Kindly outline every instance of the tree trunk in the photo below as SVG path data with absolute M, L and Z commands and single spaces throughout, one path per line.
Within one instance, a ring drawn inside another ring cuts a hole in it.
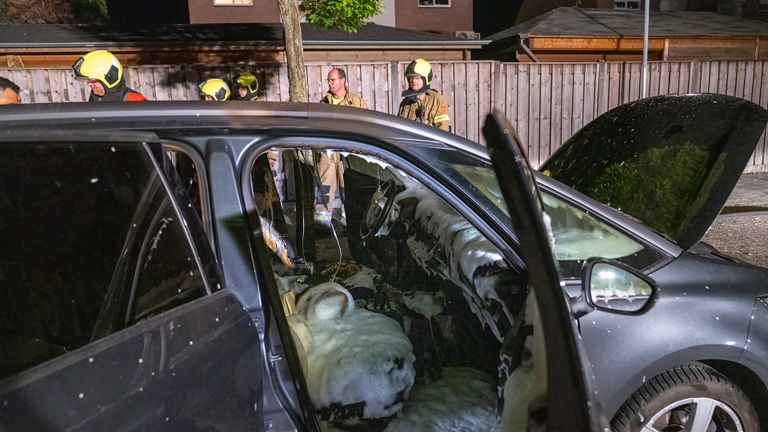
M 284 29 L 285 50 L 289 79 L 289 100 L 292 102 L 308 102 L 308 95 L 307 82 L 303 56 L 303 39 L 300 25 L 301 17 L 299 9 L 298 0 L 278 0 L 281 18 Z

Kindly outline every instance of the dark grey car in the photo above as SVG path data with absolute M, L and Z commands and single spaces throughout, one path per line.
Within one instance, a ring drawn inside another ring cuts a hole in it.
M 523 157 L 504 144 L 516 141 L 512 128 L 491 121 L 487 137 L 502 182 L 498 182 L 485 149 L 455 136 L 379 113 L 316 105 L 155 103 L 130 105 L 55 105 L 16 107 L 0 112 L 5 138 L 0 201 L 8 213 L 2 270 L 4 286 L 3 334 L 12 348 L 2 361 L 0 424 L 10 429 L 229 430 L 355 429 L 386 430 L 518 430 L 544 421 L 551 430 L 599 429 L 602 402 L 617 428 L 656 430 L 679 426 L 741 430 L 756 428 L 766 382 L 757 327 L 748 328 L 766 275 L 763 270 L 730 259 L 686 236 L 691 245 L 665 236 L 553 179 L 589 177 L 575 165 L 546 165 L 552 177 L 529 174 Z M 679 143 L 713 151 L 700 159 L 698 190 L 726 190 L 733 177 L 709 174 L 739 172 L 766 122 L 764 109 L 726 97 L 657 98 L 626 109 L 623 116 L 643 118 L 649 103 L 668 120 L 656 136 L 685 136 L 691 125 L 671 114 L 703 115 L 724 105 L 734 114 L 712 145 L 688 139 Z M 321 199 L 319 159 L 335 157 L 345 192 L 332 201 Z M 656 154 L 640 146 L 602 166 L 637 166 L 637 154 Z M 553 245 L 566 294 L 554 283 L 546 243 Z M 686 197 L 717 213 L 722 204 L 703 193 Z M 331 220 L 315 220 L 318 207 L 327 210 Z M 580 365 L 582 337 L 590 361 Z M 703 219 L 690 212 L 683 225 Z M 551 223 L 540 222 L 540 205 Z
M 398 129 L 415 125 L 387 116 L 358 117 L 356 111 L 307 110 L 307 106 L 174 104 L 98 105 L 28 106 L 4 110 L 0 118 L 19 127 L 4 128 L 0 138 L 0 205 L 4 209 L 1 271 L 3 353 L 0 357 L 0 428 L 4 430 L 222 430 L 412 429 L 409 422 L 417 418 L 426 429 L 443 430 L 442 425 L 518 429 L 527 424 L 552 430 L 596 428 L 605 421 L 589 389 L 589 376 L 572 318 L 559 286 L 524 158 L 508 190 L 522 207 L 510 217 L 534 239 L 514 256 L 530 263 L 531 283 L 519 287 L 550 301 L 540 307 L 531 294 L 527 307 L 518 303 L 517 310 L 527 310 L 538 333 L 539 346 L 514 364 L 506 362 L 503 376 L 492 374 L 501 362 L 498 354 L 484 348 L 473 357 L 444 352 L 441 365 L 423 357 L 416 341 L 431 322 L 401 306 L 406 295 L 391 285 L 391 277 L 337 255 L 331 261 L 356 270 L 363 283 L 337 284 L 334 293 L 355 293 L 355 302 L 334 311 L 339 295 L 312 296 L 326 278 L 329 241 L 348 250 L 348 228 L 317 225 L 305 219 L 303 196 L 313 197 L 312 163 L 300 155 L 313 147 L 342 142 L 357 155 L 357 162 L 397 159 L 417 133 Z M 339 364 L 305 360 L 310 346 L 297 332 L 312 325 L 316 339 L 329 326 L 366 337 L 342 341 L 340 331 L 314 347 L 344 353 Z M 471 331 L 485 332 L 479 320 L 488 313 L 456 303 L 451 314 Z M 569 389 L 551 393 L 545 380 L 530 389 L 503 397 L 504 383 L 529 382 L 537 376 L 548 376 L 548 382 Z M 282 202 L 274 195 L 281 176 L 273 176 L 266 159 L 277 149 L 282 152 L 280 174 L 289 173 Z M 342 393 L 317 389 L 316 370 L 344 381 Z M 518 152 L 496 122 L 488 120 L 501 152 Z M 385 302 L 390 296 L 398 305 L 386 308 L 363 305 L 368 293 Z M 511 332 L 505 339 L 521 347 L 528 334 Z M 321 125 L 347 116 L 347 131 Z M 355 196 L 348 190 L 349 209 L 372 198 Z M 429 348 L 458 347 L 439 336 Z M 291 261 L 282 264 L 283 246 L 291 241 Z M 447 405 L 434 407 L 431 394 L 444 394 Z M 313 323 L 308 318 L 330 313 L 341 313 Z M 404 168 L 418 172 L 415 163 L 402 161 Z M 354 400 L 321 400 L 327 395 Z

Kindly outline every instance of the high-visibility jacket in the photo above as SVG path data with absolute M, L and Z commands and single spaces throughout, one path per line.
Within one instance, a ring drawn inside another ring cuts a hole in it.
M 335 98 L 333 94 L 329 92 L 322 98 L 320 102 L 329 104 L 345 106 L 351 106 L 361 108 L 368 109 L 368 105 L 360 96 L 353 92 L 347 91 L 344 97 L 340 100 Z
M 148 101 L 148 99 L 140 93 L 136 91 L 129 89 L 128 90 L 123 99 L 123 101 Z
M 443 96 L 437 90 L 430 89 L 425 92 L 418 95 L 404 98 L 399 107 L 398 116 L 433 126 L 448 132 L 450 124 L 450 118 L 448 114 L 448 106 Z

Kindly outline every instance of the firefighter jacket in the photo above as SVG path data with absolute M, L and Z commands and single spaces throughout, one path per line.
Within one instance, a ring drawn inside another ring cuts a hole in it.
M 129 88 L 125 85 L 125 81 L 121 81 L 118 85 L 110 89 L 106 89 L 104 96 L 96 96 L 95 94 L 91 93 L 89 97 L 89 102 L 102 102 L 125 101 L 133 102 L 134 101 L 147 101 L 148 99 L 140 93 L 134 90 Z
M 360 96 L 355 93 L 347 91 L 345 95 L 342 99 L 336 99 L 333 94 L 329 92 L 322 98 L 320 102 L 329 104 L 345 106 L 351 106 L 366 109 L 368 109 L 368 105 Z
M 443 96 L 438 91 L 430 89 L 425 92 L 417 95 L 404 98 L 399 107 L 398 116 L 433 126 L 449 132 L 450 118 L 448 114 L 447 104 Z

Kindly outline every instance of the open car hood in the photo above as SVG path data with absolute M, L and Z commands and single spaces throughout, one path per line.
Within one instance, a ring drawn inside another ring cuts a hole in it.
M 599 201 L 634 217 L 670 238 L 683 248 L 688 249 L 700 240 L 721 210 L 751 156 L 768 120 L 768 111 L 751 102 L 730 96 L 708 94 L 680 96 L 662 96 L 644 99 L 614 108 L 586 125 L 563 145 L 541 168 L 545 174 Z

